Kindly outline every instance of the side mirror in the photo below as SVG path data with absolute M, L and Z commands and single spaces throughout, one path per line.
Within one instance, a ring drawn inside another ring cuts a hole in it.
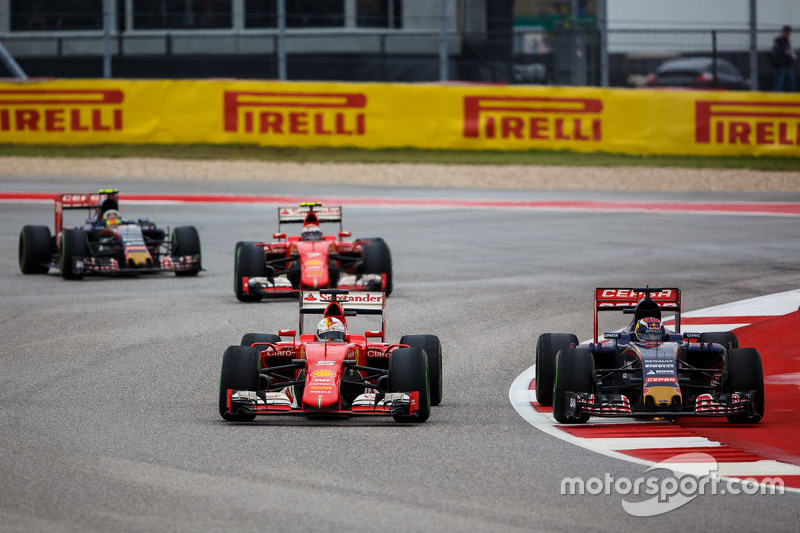
M 352 232 L 348 231 L 341 231 L 339 232 L 338 233 L 338 237 L 341 239 L 346 237 L 348 238 L 352 236 Z
M 282 337 L 292 337 L 296 336 L 296 330 L 283 330 L 283 329 L 278 331 L 278 335 Z
M 365 337 L 368 338 L 383 338 L 385 332 L 381 331 L 365 331 Z
M 273 238 L 276 239 L 280 240 L 282 239 L 286 239 L 286 233 L 273 233 Z

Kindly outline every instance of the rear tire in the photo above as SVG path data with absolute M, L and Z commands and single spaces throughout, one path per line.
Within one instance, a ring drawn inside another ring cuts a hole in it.
M 729 350 L 725 359 L 725 366 L 728 371 L 727 392 L 755 390 L 757 394 L 754 409 L 759 413 L 754 416 L 744 413 L 727 416 L 729 421 L 735 423 L 757 423 L 762 419 L 765 413 L 764 385 L 762 361 L 759 352 L 753 348 L 739 348 Z
M 363 274 L 384 274 L 386 278 L 386 286 L 384 290 L 386 297 L 390 295 L 393 289 L 393 278 L 391 252 L 388 246 L 382 238 L 371 238 L 362 240 L 370 241 L 362 246 Z
M 410 415 L 398 414 L 392 415 L 395 421 L 400 422 L 423 423 L 429 418 L 431 408 L 427 372 L 428 366 L 426 353 L 421 348 L 400 348 L 393 351 L 390 358 L 388 378 L 390 392 L 403 392 L 418 391 L 418 413 Z
M 699 342 L 704 343 L 714 343 L 722 345 L 727 350 L 739 348 L 739 342 L 735 333 L 731 332 L 706 332 L 700 334 Z
M 44 274 L 48 273 L 52 255 L 52 240 L 49 227 L 36 225 L 27 225 L 22 228 L 19 238 L 18 253 L 19 268 L 21 272 L 25 274 Z
M 555 378 L 555 363 L 557 354 L 561 349 L 578 345 L 578 340 L 576 336 L 572 334 L 556 333 L 544 333 L 539 336 L 537 343 L 535 361 L 536 366 L 535 375 L 535 389 L 537 401 L 542 406 L 553 406 L 553 390 Z
M 196 276 L 202 268 L 201 248 L 199 234 L 194 226 L 175 227 L 172 233 L 172 257 L 188 256 L 197 255 L 198 259 L 196 267 L 189 270 L 175 271 L 176 276 L 183 277 Z
M 75 267 L 75 261 L 84 259 L 88 254 L 89 249 L 87 239 L 84 231 L 76 229 L 68 229 L 63 232 L 61 240 L 61 248 L 59 256 L 60 259 L 59 264 L 61 274 L 64 279 L 71 280 L 78 280 L 84 277 L 83 271 L 77 271 Z
M 237 249 L 235 259 L 234 287 L 236 296 L 239 301 L 246 302 L 255 302 L 259 301 L 264 297 L 260 294 L 249 294 L 244 292 L 243 285 L 243 278 L 262 277 L 266 277 L 266 265 L 265 258 L 262 247 L 255 246 L 251 243 L 243 243 L 241 246 L 237 244 Z
M 258 389 L 259 375 L 259 354 L 257 350 L 244 346 L 230 346 L 224 353 L 221 367 L 219 391 L 219 412 L 223 419 L 230 421 L 252 421 L 256 415 L 248 415 L 227 413 L 227 389 L 254 391 Z
M 422 349 L 426 352 L 428 367 L 428 376 L 430 400 L 431 406 L 437 406 L 441 403 L 443 390 L 442 373 L 442 365 L 441 344 L 439 338 L 434 335 L 406 335 L 400 338 L 399 343 Z
M 589 414 L 582 413 L 575 417 L 566 415 L 567 403 L 565 392 L 591 393 L 594 387 L 591 378 L 591 374 L 593 370 L 593 358 L 591 352 L 583 348 L 562 348 L 558 354 L 556 361 L 556 374 L 553 401 L 553 415 L 558 422 L 567 424 L 576 423 L 585 423 L 589 418 Z

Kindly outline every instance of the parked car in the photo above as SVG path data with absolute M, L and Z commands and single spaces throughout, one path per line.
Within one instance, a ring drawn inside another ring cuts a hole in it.
M 668 60 L 658 66 L 654 73 L 647 75 L 645 88 L 664 87 L 676 87 L 704 89 L 750 90 L 750 84 L 729 60 L 716 58 L 716 69 L 714 64 L 714 59 L 710 57 L 687 57 Z M 714 74 L 716 70 L 716 79 Z

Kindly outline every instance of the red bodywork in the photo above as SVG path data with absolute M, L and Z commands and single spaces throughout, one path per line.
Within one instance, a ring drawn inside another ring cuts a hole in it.
M 345 295 L 346 301 L 340 302 L 319 291 L 307 291 L 300 294 L 300 330 L 279 330 L 280 337 L 292 337 L 292 340 L 275 343 L 257 343 L 252 346 L 261 349 L 260 372 L 283 366 L 296 366 L 279 376 L 273 375 L 273 389 L 285 386 L 283 392 L 267 392 L 260 402 L 253 399 L 248 406 L 255 415 L 273 414 L 370 415 L 392 415 L 402 408 L 414 415 L 418 409 L 418 391 L 405 391 L 405 398 L 392 399 L 392 393 L 359 393 L 355 401 L 343 397 L 347 371 L 351 368 L 378 391 L 385 390 L 386 385 L 384 369 L 388 368 L 391 352 L 408 345 L 385 343 L 385 295 L 377 292 L 366 292 Z M 319 341 L 314 333 L 303 333 L 303 314 L 316 314 L 341 320 L 346 326 L 346 316 L 352 316 L 356 314 L 381 314 L 382 326 L 381 331 L 365 331 L 363 335 L 348 334 L 343 342 Z M 228 410 L 235 408 L 234 389 L 227 389 Z
M 299 207 L 278 207 L 278 223 L 279 231 L 282 224 L 302 223 L 304 228 L 313 225 L 318 226 L 325 223 L 339 223 L 338 235 L 320 235 L 318 240 L 306 240 L 300 235 L 288 236 L 280 231 L 273 234 L 276 242 L 260 242 L 252 244 L 263 249 L 265 265 L 275 273 L 271 279 L 245 276 L 235 280 L 244 295 L 281 296 L 295 296 L 301 288 L 315 290 L 335 287 L 350 291 L 379 290 L 390 294 L 389 281 L 384 273 L 372 279 L 362 274 L 357 277 L 356 266 L 363 256 L 363 247 L 368 241 L 346 241 L 342 239 L 352 236 L 350 232 L 342 231 L 342 212 L 340 206 L 322 206 L 318 204 L 303 204 Z M 276 282 L 283 275 L 287 278 Z

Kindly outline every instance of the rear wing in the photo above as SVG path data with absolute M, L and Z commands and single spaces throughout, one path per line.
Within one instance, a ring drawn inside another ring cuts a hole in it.
M 309 314 L 317 314 L 329 317 L 335 317 L 346 321 L 345 316 L 368 315 L 381 315 L 381 333 L 385 336 L 385 309 L 386 297 L 384 293 L 379 291 L 370 291 L 350 293 L 344 290 L 330 289 L 324 289 L 319 291 L 301 291 L 299 297 L 300 314 L 299 327 L 299 333 L 303 335 L 303 316 Z
M 318 203 L 304 203 L 296 207 L 278 207 L 278 224 L 297 223 L 304 223 L 308 217 L 309 213 L 313 212 L 319 224 L 320 223 L 339 223 L 341 227 L 342 219 L 342 210 L 341 206 L 323 206 Z
M 107 202 L 113 202 L 115 210 L 118 208 L 118 197 L 119 191 L 115 189 L 100 190 L 96 193 L 68 193 L 57 195 L 55 199 L 55 233 L 58 234 L 63 230 L 63 211 L 66 209 L 83 209 L 101 208 Z
M 600 311 L 621 311 L 625 313 L 634 313 L 636 307 L 642 300 L 649 299 L 657 303 L 662 311 L 674 311 L 676 332 L 680 333 L 681 292 L 679 288 L 632 288 L 604 287 L 595 289 L 594 306 L 595 310 L 594 317 L 594 339 L 598 340 L 598 316 Z

